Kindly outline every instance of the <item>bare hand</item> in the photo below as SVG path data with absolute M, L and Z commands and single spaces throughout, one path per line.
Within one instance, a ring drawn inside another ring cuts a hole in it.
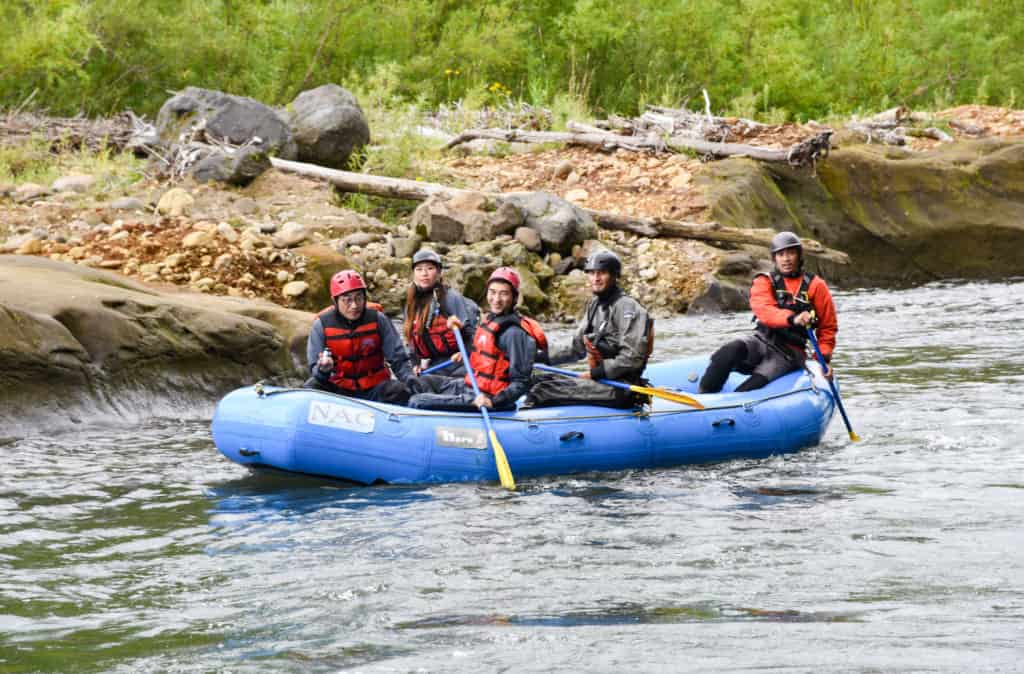
M 812 313 L 805 311 L 793 317 L 793 325 L 798 325 L 802 327 L 806 327 L 810 325 L 813 319 Z
M 590 372 L 584 372 L 580 373 L 579 378 L 588 380 L 592 379 Z
M 420 365 L 416 365 L 412 368 L 414 376 L 419 376 L 424 368 Z
M 460 351 L 459 353 L 453 353 L 450 359 L 453 363 L 461 363 L 462 361 L 462 355 Z
M 449 330 L 462 329 L 462 323 L 458 316 L 454 315 L 448 317 L 447 322 L 447 327 Z
M 479 408 L 482 407 L 493 408 L 493 403 L 491 399 L 483 393 L 477 395 L 473 401 L 473 405 Z
M 833 377 L 833 370 L 830 365 L 826 364 L 825 363 L 823 375 L 826 379 L 831 380 Z

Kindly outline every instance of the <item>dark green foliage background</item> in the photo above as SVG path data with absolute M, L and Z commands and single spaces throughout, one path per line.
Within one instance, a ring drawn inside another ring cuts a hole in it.
M 472 106 L 505 96 L 544 106 L 564 95 L 580 100 L 598 112 L 634 113 L 646 103 L 703 107 L 702 88 L 707 88 L 716 111 L 783 120 L 817 118 L 898 105 L 929 109 L 967 102 L 1012 105 L 1024 85 L 1024 13 L 1012 0 L 575 0 L 390 0 L 383 2 L 344 0 L 6 0 L 0 10 L 0 106 L 13 109 L 35 92 L 31 104 L 57 114 L 102 114 L 129 108 L 152 116 L 171 91 L 194 85 L 248 95 L 272 104 L 286 104 L 301 90 L 330 81 L 364 91 L 385 88 L 390 99 L 434 104 L 462 100 Z

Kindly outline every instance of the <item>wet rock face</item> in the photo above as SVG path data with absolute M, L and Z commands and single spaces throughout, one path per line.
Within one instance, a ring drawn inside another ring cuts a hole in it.
M 898 285 L 947 278 L 1003 278 L 1024 274 L 1024 257 L 1018 253 L 1024 243 L 1024 141 L 989 139 L 948 144 L 931 151 L 918 153 L 870 145 L 848 146 L 836 150 L 812 172 L 736 158 L 710 164 L 705 181 L 714 219 L 729 227 L 762 227 L 791 230 L 848 253 L 853 263 L 847 265 L 822 264 L 809 257 L 809 268 L 822 273 L 833 283 L 852 285 Z
M 312 315 L 263 303 L 185 293 L 164 294 L 111 273 L 40 258 L 0 255 L 0 425 L 8 428 L 29 424 L 33 419 L 52 413 L 54 405 L 64 409 L 109 407 L 130 409 L 157 394 L 215 398 L 227 390 L 264 376 L 285 376 L 296 379 L 304 374 L 304 350 Z
M 329 84 L 300 93 L 289 107 L 290 112 L 289 121 L 297 146 L 299 160 L 333 168 L 348 169 L 352 154 L 370 142 L 370 131 L 366 117 L 355 98 L 349 91 L 335 84 Z

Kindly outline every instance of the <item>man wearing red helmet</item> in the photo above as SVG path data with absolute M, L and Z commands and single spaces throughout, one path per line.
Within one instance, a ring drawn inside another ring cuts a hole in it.
M 355 270 L 342 270 L 332 277 L 330 287 L 333 304 L 319 313 L 313 324 L 307 346 L 307 356 L 312 376 L 303 386 L 373 401 L 402 404 L 408 400 L 409 391 L 405 383 L 413 377 L 407 354 L 393 325 L 383 312 L 367 307 L 366 284 Z M 391 371 L 398 380 L 391 379 Z
M 595 252 L 588 258 L 585 268 L 593 295 L 569 347 L 551 355 L 551 364 L 557 364 L 578 361 L 586 358 L 589 368 L 578 378 L 569 378 L 559 375 L 538 375 L 523 406 L 530 407 L 576 404 L 587 404 L 629 409 L 641 401 L 630 391 L 605 385 L 593 380 L 607 379 L 640 385 L 653 342 L 653 321 L 640 303 L 625 293 L 617 283 L 622 271 L 621 261 L 613 251 L 603 249 Z
M 485 407 L 501 410 L 514 407 L 516 401 L 528 388 L 538 347 L 537 342 L 529 331 L 539 331 L 539 327 L 518 314 L 515 310 L 520 284 L 519 274 L 511 267 L 500 267 L 490 275 L 486 288 L 486 300 L 490 310 L 475 331 L 468 363 L 475 373 L 480 392 L 479 396 L 474 396 L 468 373 L 463 379 L 432 375 L 423 376 L 411 381 L 410 387 L 414 394 L 409 401 L 409 407 L 429 409 L 462 410 Z M 461 329 L 461 321 L 454 315 L 448 318 L 449 329 Z

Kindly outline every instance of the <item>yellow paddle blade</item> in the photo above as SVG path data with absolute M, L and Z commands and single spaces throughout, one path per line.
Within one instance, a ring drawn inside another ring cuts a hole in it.
M 662 398 L 674 402 L 694 407 L 697 409 L 704 409 L 703 404 L 691 397 L 681 393 L 660 388 L 646 387 L 634 385 L 630 385 L 630 390 L 642 394 Z
M 859 435 L 852 431 L 850 431 L 849 436 L 851 441 L 855 442 L 859 442 L 861 439 Z
M 493 450 L 501 484 L 506 489 L 511 490 L 515 490 L 515 483 L 513 475 L 504 450 L 492 428 L 489 432 L 489 436 Z

